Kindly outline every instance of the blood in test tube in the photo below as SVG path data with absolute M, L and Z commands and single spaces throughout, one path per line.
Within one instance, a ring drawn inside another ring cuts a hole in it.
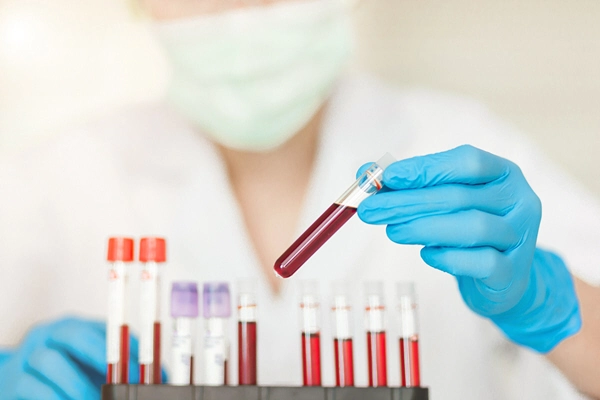
M 139 351 L 140 377 L 140 384 L 160 384 L 162 379 L 161 374 L 161 333 L 160 310 L 160 265 L 166 261 L 166 239 L 155 237 L 141 238 L 140 244 L 139 259 L 141 263 L 140 284 L 140 328 Z
M 400 282 L 397 286 L 397 291 L 398 307 L 400 315 L 400 336 L 399 340 L 401 384 L 402 387 L 420 387 L 420 381 L 419 339 L 418 330 L 417 305 L 414 283 L 410 282 Z
M 275 262 L 274 269 L 277 274 L 284 278 L 289 278 L 327 241 L 355 214 L 360 203 L 366 198 L 378 192 L 382 187 L 382 178 L 385 168 L 396 160 L 387 152 L 381 159 L 371 165 L 338 200 L 331 205 Z
M 198 313 L 198 293 L 197 284 L 192 282 L 174 282 L 172 286 L 171 297 L 171 317 L 173 318 L 172 351 L 172 363 L 170 377 L 170 383 L 174 385 L 194 385 L 194 362 L 193 351 L 194 329 Z
M 383 387 L 387 386 L 387 352 L 386 339 L 385 316 L 385 309 L 382 282 L 369 282 L 365 284 L 366 304 L 366 309 L 367 347 L 368 369 L 368 379 L 370 387 Z
M 321 353 L 320 338 L 319 305 L 318 285 L 316 281 L 305 281 L 301 283 L 302 289 L 302 293 L 300 306 L 301 312 L 301 323 L 302 327 L 301 338 L 303 377 L 303 386 L 321 386 Z
M 238 385 L 257 385 L 257 337 L 256 290 L 253 281 L 243 281 L 239 283 L 238 298 Z
M 354 371 L 353 338 L 351 326 L 351 308 L 349 300 L 349 294 L 347 290 L 347 284 L 343 282 L 336 282 L 333 286 L 333 304 L 332 309 L 333 315 L 334 337 L 335 379 L 337 387 L 341 387 L 354 386 Z
M 107 384 L 127 384 L 129 380 L 129 362 L 130 346 L 129 327 L 127 323 L 127 308 L 126 304 L 127 284 L 127 264 L 134 261 L 134 242 L 132 238 L 114 237 L 109 239 L 107 259 L 109 263 L 108 282 L 108 309 L 106 335 L 107 345 Z
M 231 305 L 229 288 L 228 283 L 212 282 L 210 283 L 205 283 L 203 289 L 203 311 L 205 330 L 203 347 L 204 353 L 204 384 L 208 386 L 218 386 L 227 385 L 229 349 L 226 326 L 231 315 Z

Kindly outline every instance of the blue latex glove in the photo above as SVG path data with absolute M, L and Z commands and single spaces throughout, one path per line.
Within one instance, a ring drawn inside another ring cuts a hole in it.
M 0 359 L 0 400 L 75 400 L 100 399 L 100 388 L 106 379 L 106 367 L 105 323 L 69 318 L 34 328 L 27 335 L 17 349 Z M 133 337 L 131 341 L 130 374 L 133 382 L 139 380 L 139 368 L 137 364 L 137 342 Z
M 396 243 L 424 245 L 420 256 L 429 265 L 457 277 L 460 291 L 465 302 L 475 313 L 490 318 L 512 341 L 542 353 L 548 352 L 565 338 L 576 333 L 582 327 L 579 306 L 571 276 L 563 262 L 557 255 L 535 248 L 541 216 L 541 203 L 525 179 L 520 169 L 512 162 L 470 146 L 462 146 L 446 152 L 403 160 L 390 165 L 384 172 L 383 181 L 386 188 L 381 192 L 363 201 L 358 210 L 359 217 L 365 222 L 372 224 L 387 224 L 387 236 Z

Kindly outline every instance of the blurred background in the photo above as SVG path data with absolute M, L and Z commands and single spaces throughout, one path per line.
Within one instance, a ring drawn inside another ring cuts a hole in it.
M 531 0 L 527 1 L 507 0 L 363 0 L 355 14 L 359 43 L 356 66 L 371 72 L 400 87 L 419 86 L 457 93 L 481 100 L 495 112 L 530 136 L 553 158 L 600 197 L 600 98 L 600 2 L 596 0 Z M 0 0 L 0 156 L 22 150 L 86 120 L 109 114 L 120 107 L 159 98 L 167 85 L 168 69 L 144 20 L 133 16 L 126 0 Z

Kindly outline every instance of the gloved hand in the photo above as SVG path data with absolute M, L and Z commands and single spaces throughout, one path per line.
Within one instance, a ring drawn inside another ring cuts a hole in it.
M 541 216 L 541 203 L 525 179 L 520 169 L 512 162 L 470 146 L 462 146 L 446 152 L 403 160 L 390 165 L 383 174 L 384 190 L 364 200 L 359 206 L 358 215 L 365 222 L 372 224 L 387 224 L 387 236 L 396 243 L 424 245 L 420 255 L 428 265 L 456 276 L 463 300 L 474 312 L 489 318 L 514 342 L 543 353 L 548 352 L 562 340 L 578 331 L 581 325 L 579 306 L 571 276 L 561 259 L 554 254 L 535 248 Z
M 100 387 L 106 380 L 106 364 L 105 323 L 69 318 L 33 328 L 18 347 L 6 357 L 0 359 L 0 400 L 83 400 L 100 398 Z M 137 364 L 137 342 L 133 337 L 131 341 L 130 376 L 133 382 L 139 380 L 139 368 Z

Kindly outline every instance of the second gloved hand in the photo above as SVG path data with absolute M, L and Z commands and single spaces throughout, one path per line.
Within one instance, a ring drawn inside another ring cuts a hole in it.
M 541 352 L 547 352 L 562 340 L 578 331 L 581 325 L 578 303 L 571 276 L 561 259 L 553 254 L 535 248 L 541 217 L 541 203 L 527 182 L 518 166 L 509 161 L 470 146 L 462 146 L 446 152 L 403 160 L 390 165 L 384 172 L 383 183 L 387 189 L 363 201 L 358 210 L 358 215 L 363 221 L 373 224 L 387 224 L 387 236 L 396 243 L 424 245 L 421 255 L 426 264 L 451 274 L 457 278 L 463 299 L 473 311 L 492 320 L 507 336 L 517 343 Z
M 0 400 L 100 400 L 100 387 L 106 381 L 106 362 L 105 327 L 104 323 L 68 318 L 34 328 L 25 337 L 19 346 L 0 360 Z M 131 349 L 130 373 L 133 381 L 137 381 L 138 370 L 137 361 L 137 341 L 132 338 Z

